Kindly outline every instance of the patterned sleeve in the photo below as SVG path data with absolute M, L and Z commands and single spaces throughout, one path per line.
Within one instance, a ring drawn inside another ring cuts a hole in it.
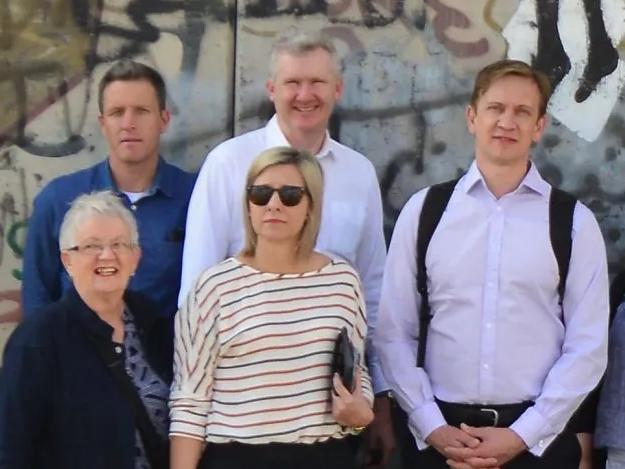
M 219 299 L 215 293 L 203 295 L 203 289 L 198 288 L 201 276 L 177 314 L 175 322 L 174 359 L 174 376 L 169 403 L 171 423 L 169 432 L 170 436 L 180 436 L 204 440 L 211 404 L 213 374 L 219 349 L 218 334 L 218 321 Z

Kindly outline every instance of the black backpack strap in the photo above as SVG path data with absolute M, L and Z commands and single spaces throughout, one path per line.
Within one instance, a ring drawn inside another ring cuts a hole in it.
M 425 259 L 429 244 L 435 230 L 438 225 L 458 181 L 456 179 L 431 186 L 426 194 L 421 211 L 418 225 L 416 258 L 417 272 L 416 278 L 417 290 L 421 297 L 421 305 L 419 311 L 419 339 L 417 355 L 417 367 L 424 367 L 428 329 L 431 318 L 428 292 L 427 287 L 427 275 Z
M 625 270 L 620 270 L 617 274 L 612 281 L 610 285 L 610 324 L 613 319 L 615 315 L 619 305 L 625 300 Z
M 560 306 L 562 306 L 569 267 L 572 248 L 572 236 L 573 218 L 576 201 L 575 197 L 570 194 L 555 187 L 552 187 L 550 199 L 549 214 L 549 222 L 550 236 L 552 248 L 558 264 L 559 276 L 558 293 Z

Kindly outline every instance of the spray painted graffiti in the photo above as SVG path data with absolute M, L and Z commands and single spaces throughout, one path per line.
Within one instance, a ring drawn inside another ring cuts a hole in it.
M 475 0 L 251 0 L 235 2 L 227 0 L 31 0 L 19 2 L 0 0 L 3 19 L 0 28 L 0 90 L 2 94 L 0 127 L 0 322 L 18 319 L 22 243 L 34 194 L 51 178 L 98 161 L 107 152 L 97 126 L 97 81 L 112 61 L 129 56 L 148 63 L 162 72 L 168 82 L 168 101 L 175 117 L 162 145 L 165 157 L 188 169 L 198 168 L 207 152 L 224 138 L 261 126 L 274 111 L 264 94 L 268 50 L 275 35 L 289 26 L 324 30 L 334 41 L 342 56 L 346 91 L 331 122 L 331 133 L 344 143 L 366 154 L 377 168 L 383 196 L 387 237 L 405 200 L 420 187 L 458 175 L 471 162 L 471 140 L 466 131 L 463 115 L 475 72 L 485 64 L 507 55 L 530 61 L 548 73 L 556 89 L 551 110 L 555 122 L 535 152 L 535 161 L 550 180 L 572 191 L 591 206 L 599 218 L 607 240 L 612 268 L 625 258 L 625 214 L 621 207 L 625 190 L 621 175 L 625 172 L 625 105 L 618 99 L 625 83 L 625 66 L 618 56 L 625 33 L 625 11 L 622 0 Z
M 509 56 L 532 62 L 550 76 L 555 91 L 550 107 L 550 113 L 567 127 L 585 140 L 593 141 L 600 135 L 625 85 L 625 63 L 619 59 L 617 47 L 625 37 L 625 3 L 620 0 L 524 0 L 503 33 L 510 45 Z M 536 36 L 535 41 L 519 41 L 520 37 Z M 591 114 L 594 119 L 586 119 Z

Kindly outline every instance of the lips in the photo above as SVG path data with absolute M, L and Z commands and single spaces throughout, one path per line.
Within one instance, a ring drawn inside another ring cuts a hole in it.
M 500 141 L 504 143 L 516 143 L 517 141 L 517 139 L 511 137 L 501 136 L 494 136 L 493 139 Z
M 95 271 L 96 275 L 103 276 L 110 276 L 115 275 L 118 271 L 118 269 L 114 267 L 99 267 L 95 269 Z
M 317 105 L 313 105 L 303 106 L 299 105 L 301 106 L 296 106 L 294 107 L 296 111 L 307 113 L 305 112 L 310 112 L 315 111 L 318 107 Z

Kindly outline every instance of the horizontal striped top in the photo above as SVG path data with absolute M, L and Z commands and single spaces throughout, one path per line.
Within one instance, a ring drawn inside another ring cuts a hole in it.
M 170 435 L 186 436 L 215 443 L 237 442 L 255 444 L 278 442 L 291 443 L 311 443 L 344 436 L 352 431 L 337 424 L 331 413 L 331 364 L 335 340 L 344 325 L 361 357 L 363 394 L 373 401 L 370 379 L 364 363 L 364 338 L 366 334 L 365 309 L 359 279 L 354 269 L 347 262 L 335 260 L 318 270 L 299 274 L 280 274 L 260 272 L 232 257 L 201 274 L 176 318 L 174 377 L 170 399 Z

